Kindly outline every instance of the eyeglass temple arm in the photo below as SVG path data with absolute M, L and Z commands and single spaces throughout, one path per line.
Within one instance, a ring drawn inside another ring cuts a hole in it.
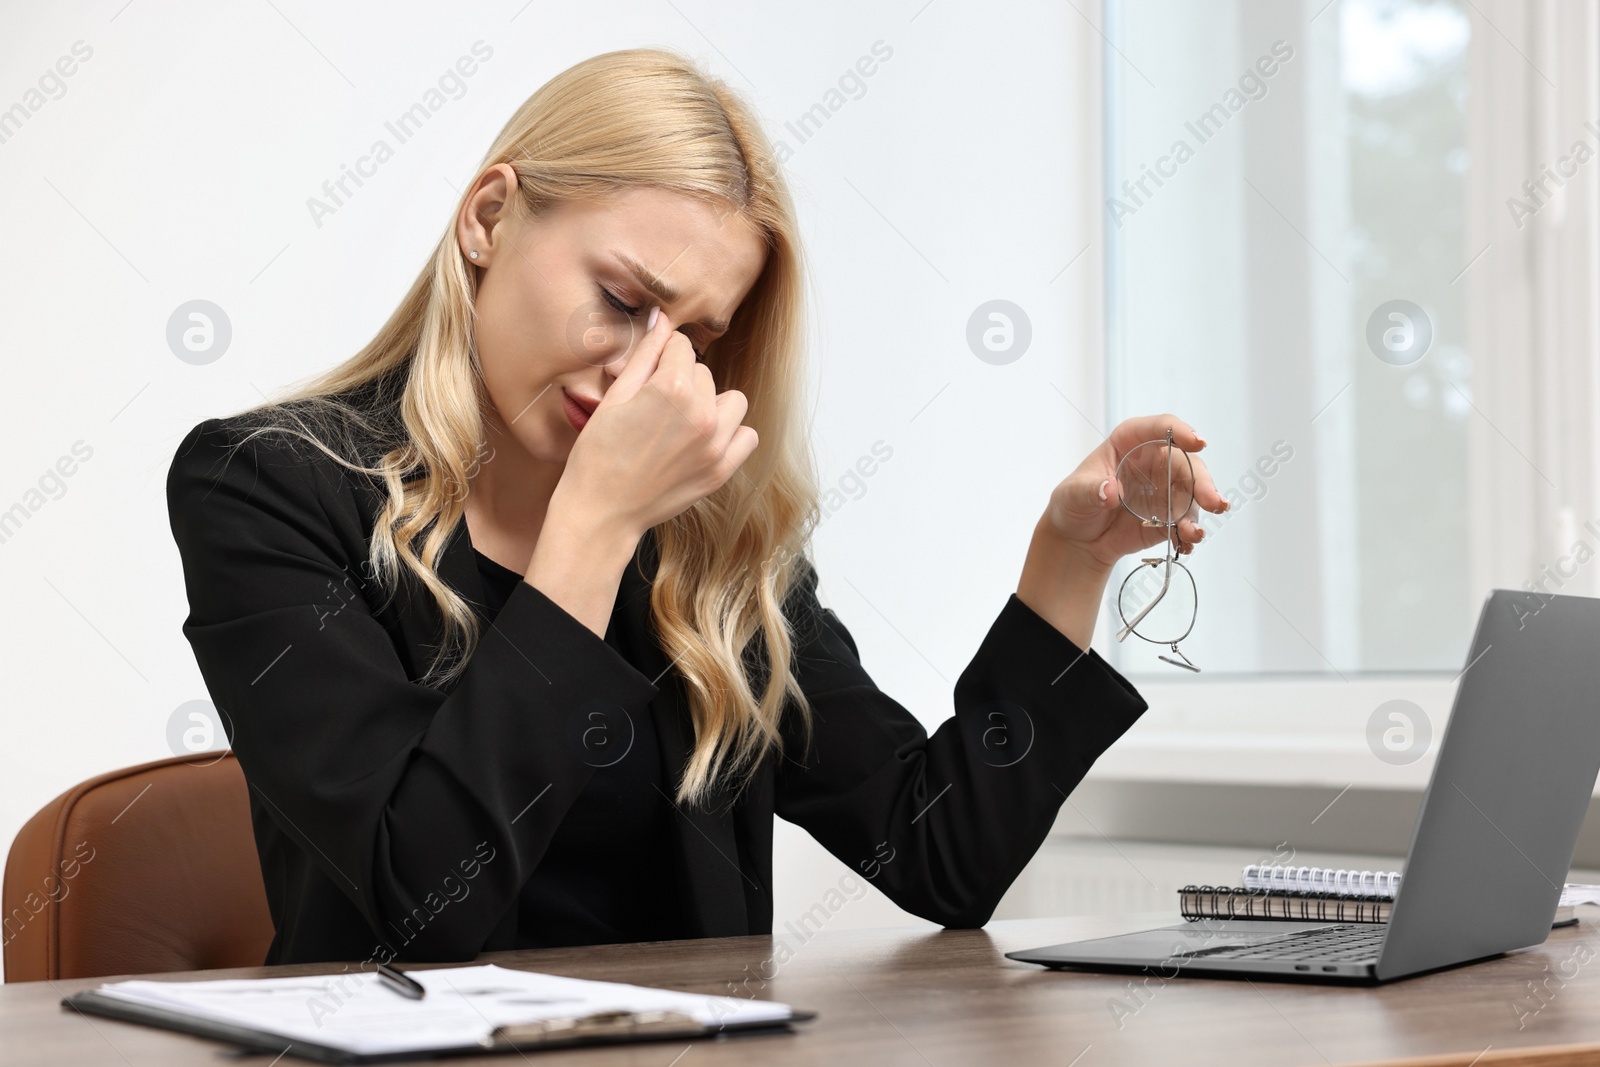
M 1162 587 L 1147 605 L 1131 620 L 1126 620 L 1124 626 L 1117 632 L 1116 639 L 1120 642 L 1124 641 L 1137 625 L 1162 599 L 1170 586 L 1171 572 L 1171 560 L 1164 559 L 1163 580 Z M 1166 454 L 1167 472 L 1167 515 L 1171 517 L 1172 479 L 1172 431 L 1169 427 L 1166 433 L 1166 442 L 1168 449 Z M 1171 522 L 1168 532 L 1175 553 L 1177 550 L 1177 541 L 1176 522 Z
M 1171 561 L 1163 558 L 1163 583 L 1161 587 L 1149 603 L 1130 620 L 1126 620 L 1124 625 L 1117 633 L 1116 638 L 1119 642 L 1124 641 L 1137 625 L 1162 599 L 1170 586 L 1171 574 Z
M 1166 433 L 1166 440 L 1167 450 L 1166 457 L 1167 509 L 1166 513 L 1169 521 L 1176 527 L 1176 521 L 1172 516 L 1172 433 L 1170 426 Z
M 1172 653 L 1178 657 L 1177 660 L 1166 654 L 1158 654 L 1158 659 L 1170 664 L 1199 674 L 1201 669 L 1188 660 L 1174 643 L 1171 647 Z

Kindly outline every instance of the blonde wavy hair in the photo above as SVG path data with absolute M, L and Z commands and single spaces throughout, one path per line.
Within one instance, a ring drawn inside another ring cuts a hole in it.
M 781 752 L 780 718 L 790 697 L 810 736 L 810 708 L 791 671 L 794 634 L 782 608 L 807 563 L 802 552 L 818 519 L 816 477 L 803 424 L 803 269 L 792 203 L 772 150 L 753 114 L 728 87 L 680 55 L 655 48 L 599 54 L 558 74 L 525 101 L 501 130 L 478 170 L 508 163 L 519 179 L 512 209 L 525 219 L 566 200 L 600 200 L 634 186 L 652 186 L 699 198 L 742 217 L 766 237 L 765 269 L 722 336 L 704 350 L 719 389 L 739 389 L 750 400 L 745 423 L 757 431 L 761 445 L 726 484 L 654 530 L 659 553 L 649 606 L 657 638 L 686 685 L 696 739 L 676 793 L 680 803 L 706 803 L 723 781 L 741 788 L 769 750 Z M 441 613 L 444 631 L 424 680 L 433 685 L 455 679 L 481 637 L 479 617 L 436 572 L 441 553 L 463 516 L 466 491 L 484 450 L 483 405 L 488 404 L 473 338 L 475 276 L 454 235 L 465 192 L 427 264 L 379 333 L 349 360 L 247 413 L 264 417 L 248 436 L 278 430 L 306 440 L 347 468 L 379 481 L 387 495 L 369 539 L 373 575 L 392 598 L 406 573 L 428 590 Z M 746 669 L 766 678 L 758 696 Z

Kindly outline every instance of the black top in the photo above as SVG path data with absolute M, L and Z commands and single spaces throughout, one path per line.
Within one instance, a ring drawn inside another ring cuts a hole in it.
M 529 948 L 675 939 L 689 936 L 676 894 L 675 854 L 671 844 L 672 812 L 660 766 L 660 748 L 650 715 L 634 717 L 597 709 L 590 711 L 577 739 L 597 768 L 564 817 L 520 894 L 516 948 Z M 523 576 L 474 550 L 490 618 L 496 616 Z M 614 632 L 608 632 L 606 642 L 624 653 Z
M 275 936 L 265 963 L 470 960 L 483 951 L 511 949 L 528 936 L 522 894 L 600 769 L 587 730 L 596 710 L 655 729 L 662 782 L 676 781 L 695 745 L 685 681 L 655 636 L 649 601 L 660 549 L 652 530 L 638 543 L 603 640 L 529 582 L 515 582 L 456 679 L 435 685 L 424 678 L 443 628 L 433 597 L 407 573 L 394 595 L 371 579 L 370 539 L 385 487 L 283 433 L 244 439 L 251 415 L 201 422 L 178 444 L 167 482 L 168 513 L 183 567 L 189 610 L 182 626 L 248 783 L 252 820 Z M 778 726 L 783 749 L 765 756 L 742 791 L 719 787 L 707 804 L 671 809 L 672 880 L 687 937 L 771 934 L 773 816 L 801 826 L 850 870 L 803 916 L 784 915 L 781 930 L 816 928 L 869 882 L 906 911 L 948 927 L 982 926 L 1049 832 L 1060 806 L 1094 761 L 1147 707 L 1136 691 L 1094 652 L 1081 650 L 1016 596 L 996 594 L 996 613 L 952 688 L 953 709 L 933 731 L 872 681 L 840 616 L 819 603 L 817 570 L 805 556 L 780 608 L 793 631 L 796 682 L 811 704 L 809 737 L 791 701 Z M 435 561 L 438 577 L 474 605 L 487 599 L 465 524 L 457 522 Z M 637 879 L 618 887 L 640 916 L 660 901 L 661 881 Z M 936 617 L 945 599 L 941 575 L 930 573 L 919 604 L 898 609 Z M 616 850 L 609 833 L 585 841 L 584 868 L 599 870 Z M 748 664 L 752 691 L 763 692 L 767 670 L 759 653 Z

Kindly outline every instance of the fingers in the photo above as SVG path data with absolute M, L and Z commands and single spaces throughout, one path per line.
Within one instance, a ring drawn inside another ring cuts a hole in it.
M 704 364 L 695 363 L 702 375 L 706 390 L 713 395 L 712 404 L 716 414 L 716 426 L 710 437 L 710 444 L 721 454 L 717 466 L 718 486 L 727 481 L 753 453 L 759 442 L 757 433 L 753 428 L 742 424 L 749 408 L 748 397 L 741 390 L 731 389 L 716 395 L 710 371 Z
M 1180 545 L 1180 551 L 1186 554 L 1192 551 L 1194 546 L 1202 541 L 1205 536 L 1205 531 L 1198 523 L 1191 519 L 1186 518 L 1179 521 L 1177 529 Z
M 1121 485 L 1115 477 L 1110 477 L 1099 483 L 1096 487 L 1095 495 L 1104 507 L 1113 508 L 1118 506 L 1121 501 Z
M 1094 471 L 1075 473 L 1061 488 L 1059 499 L 1071 513 L 1086 516 L 1117 508 L 1120 500 L 1120 487 L 1115 477 L 1106 477 Z
M 1110 441 L 1119 457 L 1145 442 L 1165 439 L 1167 431 L 1171 430 L 1174 445 L 1191 455 L 1190 460 L 1194 469 L 1194 499 L 1198 506 L 1211 513 L 1220 514 L 1229 510 L 1229 505 L 1218 489 L 1206 463 L 1200 458 L 1192 454 L 1204 448 L 1207 442 L 1190 424 L 1174 415 L 1168 414 L 1136 417 L 1125 420 L 1112 431 Z
M 709 368 L 697 362 L 692 345 L 684 335 L 676 331 L 667 313 L 655 307 L 652 312 L 656 322 L 644 335 L 624 370 L 603 397 L 602 402 L 616 394 L 615 401 L 628 400 L 647 384 L 652 384 L 666 392 L 681 394 L 674 404 L 687 417 L 697 408 L 708 408 L 715 395 L 715 388 Z M 708 424 L 704 429 L 709 433 L 711 428 Z
M 660 311 L 654 332 L 661 331 L 658 369 L 670 377 L 696 381 L 695 389 L 702 389 L 704 383 L 697 380 L 700 376 L 693 369 L 697 367 L 707 372 L 704 378 L 709 381 L 709 368 L 697 362 L 692 345 L 686 336 L 676 331 L 666 312 Z
M 687 382 L 690 397 L 676 405 L 681 414 L 688 418 L 722 456 L 723 478 L 729 477 L 753 451 L 757 444 L 756 430 L 741 425 L 748 410 L 748 397 L 736 389 L 718 394 L 714 377 L 708 365 L 699 362 L 689 339 L 674 330 L 665 312 L 659 312 L 651 336 L 661 331 L 656 364 L 650 377 L 663 382 Z M 631 363 L 624 373 L 633 370 Z
M 1110 441 L 1120 457 L 1138 445 L 1148 441 L 1164 439 L 1169 428 L 1173 431 L 1173 444 L 1186 452 L 1195 452 L 1205 448 L 1206 441 L 1186 422 L 1171 414 L 1135 417 L 1123 421 L 1111 431 Z
M 1228 510 L 1230 506 L 1217 488 L 1207 465 L 1198 457 L 1190 457 L 1195 470 L 1195 498 L 1197 505 L 1214 514 L 1220 514 Z
M 673 332 L 666 313 L 657 311 L 655 324 L 646 331 L 627 360 L 625 368 L 602 396 L 600 407 L 607 407 L 631 399 L 655 373 Z
M 735 436 L 748 410 L 748 399 L 745 394 L 738 390 L 730 390 L 715 396 L 714 402 L 717 420 L 717 425 L 711 439 L 714 446 L 725 453 Z
M 752 427 L 739 425 L 723 454 L 722 468 L 725 473 L 725 479 L 731 476 L 753 453 L 759 443 L 757 432 Z

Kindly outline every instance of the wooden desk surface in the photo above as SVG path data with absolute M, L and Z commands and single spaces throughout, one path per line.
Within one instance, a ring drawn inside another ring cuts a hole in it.
M 489 954 L 482 961 L 560 974 L 715 993 L 749 977 L 753 993 L 821 1013 L 794 1035 L 582 1049 L 455 1061 L 674 1067 L 760 1062 L 764 1065 L 854 1063 L 940 1067 L 947 1065 L 1274 1064 L 1372 1063 L 1426 1056 L 1428 1065 L 1600 1064 L 1600 909 L 1583 908 L 1579 927 L 1553 931 L 1544 946 L 1470 966 L 1367 989 L 1188 977 L 1148 986 L 1126 976 L 1057 972 L 1004 959 L 1003 952 L 1169 923 L 1171 914 L 996 921 L 979 931 L 884 930 L 820 932 L 798 947 L 763 989 L 753 974 L 773 975 L 774 938 L 753 937 Z M 57 1005 L 61 997 L 103 979 L 0 985 L 0 1067 L 22 1064 L 217 1065 L 216 1043 L 150 1028 L 79 1015 Z M 187 973 L 173 978 L 209 978 L 338 972 L 338 967 L 301 966 Z M 1592 1048 L 1523 1052 L 1533 1046 L 1585 1045 Z M 266 1057 L 244 1061 L 267 1067 Z

